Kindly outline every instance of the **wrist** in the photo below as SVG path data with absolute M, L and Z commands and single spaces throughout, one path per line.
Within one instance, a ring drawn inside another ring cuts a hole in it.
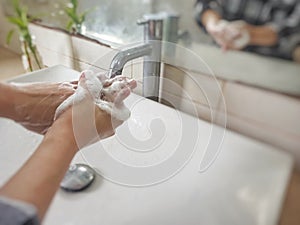
M 72 121 L 68 121 L 67 119 L 63 118 L 58 118 L 49 129 L 45 136 L 44 140 L 50 140 L 60 144 L 62 147 L 72 151 L 77 152 L 79 149 L 73 132 Z

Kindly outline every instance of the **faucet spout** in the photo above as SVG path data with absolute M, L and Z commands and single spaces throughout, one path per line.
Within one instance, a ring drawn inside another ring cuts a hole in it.
M 109 71 L 108 76 L 110 78 L 112 78 L 116 76 L 117 75 L 121 75 L 122 73 L 123 68 L 128 61 L 141 57 L 149 55 L 152 53 L 152 45 L 148 43 L 144 43 L 127 49 L 125 49 L 117 53 L 112 60 Z
M 108 75 L 109 79 L 122 74 L 122 71 L 126 63 L 131 60 L 141 57 L 144 57 L 143 66 L 143 96 L 147 98 L 151 99 L 155 101 L 159 101 L 160 74 L 161 72 L 161 45 L 163 26 L 163 22 L 161 16 L 152 14 L 150 15 L 144 15 L 143 19 L 138 23 L 144 26 L 144 43 L 123 50 L 117 53 L 112 60 L 109 71 Z

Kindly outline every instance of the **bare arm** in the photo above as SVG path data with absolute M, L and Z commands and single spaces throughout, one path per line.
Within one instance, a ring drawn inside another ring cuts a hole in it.
M 19 170 L 0 190 L 0 195 L 13 199 L 20 200 L 32 204 L 36 207 L 39 219 L 42 220 L 72 159 L 81 146 L 83 147 L 97 140 L 105 138 L 114 134 L 114 127 L 118 126 L 123 122 L 113 118 L 107 113 L 96 106 L 93 98 L 87 94 L 79 103 L 73 105 L 62 114 L 58 118 L 53 124 L 44 137 L 41 143 L 35 152 L 30 158 Z M 130 94 L 130 89 L 135 87 L 136 82 L 130 82 L 116 91 L 111 97 L 111 102 L 121 104 L 126 97 Z M 86 80 L 83 75 L 80 81 L 78 92 L 82 88 L 86 87 Z M 7 104 L 4 98 L 0 102 L 1 107 Z M 109 86 L 119 80 L 116 79 L 105 85 Z M 9 116 L 9 111 L 3 115 Z M 5 110 L 5 107 L 0 109 Z
M 246 29 L 249 31 L 250 37 L 250 43 L 251 45 L 264 46 L 271 46 L 275 45 L 278 41 L 278 35 L 276 31 L 269 26 L 265 25 L 258 26 L 248 25 L 250 24 L 246 25 Z
M 31 157 L 19 170 L 0 190 L 0 195 L 30 203 L 36 206 L 38 214 L 40 220 L 42 220 L 50 204 L 52 199 L 55 194 L 64 175 L 72 159 L 78 150 L 76 141 L 72 131 L 72 109 L 70 109 L 57 120 L 49 130 L 41 143 L 35 152 Z M 97 117 L 97 121 L 105 121 L 101 123 L 101 131 L 113 133 L 112 127 L 110 123 L 111 119 L 108 114 L 98 109 L 96 117 Z
M 0 117 L 4 117 L 8 118 L 13 119 L 16 117 L 16 113 L 14 109 L 14 105 L 15 97 L 16 93 L 13 87 L 10 85 L 2 83 L 0 83 Z
M 44 138 L 42 142 L 32 156 L 8 182 L 0 189 L 0 195 L 30 203 L 36 206 L 39 218 L 42 219 L 55 193 L 59 186 L 59 184 L 65 173 L 73 157 L 77 151 L 77 148 L 75 140 L 65 125 L 58 121 L 49 131 Z
M 46 82 L 42 83 L 17 84 L 1 83 L 0 81 L 0 117 L 3 117 L 11 119 L 21 124 L 26 128 L 35 132 L 44 134 L 53 122 L 54 113 L 57 107 L 67 98 L 74 93 L 77 86 L 77 82 L 51 83 Z

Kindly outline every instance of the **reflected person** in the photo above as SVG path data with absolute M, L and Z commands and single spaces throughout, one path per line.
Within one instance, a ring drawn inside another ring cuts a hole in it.
M 212 36 L 215 42 L 224 50 L 241 50 L 258 53 L 267 56 L 271 56 L 300 62 L 300 0 L 213 0 L 197 0 L 196 5 L 196 19 L 200 27 Z

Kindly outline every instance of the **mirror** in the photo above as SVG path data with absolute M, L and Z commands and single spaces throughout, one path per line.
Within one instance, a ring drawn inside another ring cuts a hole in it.
M 220 78 L 238 81 L 294 95 L 300 95 L 300 64 L 295 61 L 300 61 L 300 0 L 217 0 L 167 0 L 163 1 L 153 0 L 129 0 L 125 1 L 119 0 L 61 0 L 50 1 L 42 0 L 25 0 L 21 2 L 29 6 L 29 13 L 40 19 L 38 22 L 44 25 L 64 29 L 81 34 L 100 41 L 113 47 L 125 46 L 143 40 L 143 29 L 135 22 L 145 14 L 163 12 L 177 18 L 176 31 L 178 36 L 174 39 L 174 32 L 172 35 L 164 33 L 167 41 L 175 42 L 190 49 L 201 56 Z M 84 20 L 78 30 L 68 27 L 69 18 L 66 8 L 72 8 L 72 2 L 78 3 L 77 15 L 86 14 Z M 253 43 L 259 43 L 260 47 L 250 45 L 250 32 L 257 35 Z M 11 11 L 8 0 L 4 0 L 4 8 L 9 15 Z M 220 17 L 224 19 L 215 23 L 213 19 Z M 279 32 L 279 39 L 274 35 L 274 31 Z M 256 29 L 247 23 L 257 25 Z M 223 45 L 222 51 L 219 45 Z M 223 39 L 219 38 L 222 33 Z

